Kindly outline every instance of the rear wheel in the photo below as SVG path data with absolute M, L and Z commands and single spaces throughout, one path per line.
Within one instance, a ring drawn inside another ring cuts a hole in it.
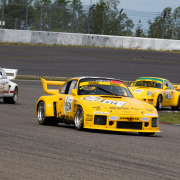
M 81 106 L 79 106 L 76 111 L 76 113 L 74 119 L 75 128 L 78 130 L 82 130 L 83 129 L 84 119 L 84 114 L 83 110 Z
M 15 87 L 13 96 L 11 97 L 4 97 L 3 99 L 4 103 L 15 104 L 17 100 L 18 96 L 18 87 Z
M 157 99 L 157 105 L 156 106 L 157 110 L 160 110 L 162 107 L 162 96 L 160 94 Z
M 179 97 L 177 106 L 173 107 L 170 107 L 174 110 L 180 110 L 180 97 Z
M 37 111 L 38 121 L 40 125 L 57 125 L 59 122 L 56 118 L 52 117 L 45 117 L 45 103 L 42 101 L 40 101 L 38 105 Z

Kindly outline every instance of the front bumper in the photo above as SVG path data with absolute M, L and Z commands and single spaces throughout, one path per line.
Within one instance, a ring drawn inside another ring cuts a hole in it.
M 142 121 L 142 117 L 135 116 L 137 117 L 131 116 L 124 116 L 100 115 L 95 115 L 90 122 L 89 118 L 87 122 L 85 117 L 84 128 L 96 129 L 107 130 L 115 131 L 134 132 L 142 132 L 151 133 L 160 132 L 159 129 L 159 122 L 158 117 L 146 117 L 146 121 Z M 111 116 L 112 117 L 117 117 L 117 120 L 112 120 Z

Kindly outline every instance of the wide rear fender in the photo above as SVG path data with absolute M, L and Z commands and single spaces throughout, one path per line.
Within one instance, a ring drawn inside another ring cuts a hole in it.
M 36 107 L 36 113 L 37 115 L 38 106 L 41 101 L 43 101 L 45 105 L 45 117 L 51 117 L 55 116 L 55 112 L 54 107 L 58 101 L 58 99 L 56 95 L 52 96 L 41 96 L 38 100 Z
M 16 89 L 14 88 L 19 86 L 15 83 L 11 81 L 9 81 L 10 89 L 10 91 L 14 91 Z
M 179 101 L 180 93 L 180 92 L 176 91 L 175 91 L 172 103 L 172 106 L 177 106 Z

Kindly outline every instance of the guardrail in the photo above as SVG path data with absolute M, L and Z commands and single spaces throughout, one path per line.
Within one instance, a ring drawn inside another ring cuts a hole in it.
M 37 31 L 17 30 L 1 29 L 0 32 L 0 42 L 3 43 L 11 43 L 34 44 L 39 44 L 54 45 L 73 46 L 77 46 L 100 47 L 118 48 L 135 49 L 150 50 L 165 51 L 180 51 L 180 40 L 157 39 L 147 38 L 132 37 L 120 36 L 115 36 L 101 35 L 89 34 L 69 33 L 57 32 Z

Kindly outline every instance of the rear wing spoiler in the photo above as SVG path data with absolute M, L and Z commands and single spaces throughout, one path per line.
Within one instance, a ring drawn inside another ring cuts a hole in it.
M 18 69 L 12 69 L 2 68 L 5 72 L 8 79 L 11 80 L 15 79 L 17 75 L 18 71 Z
M 180 85 L 174 85 L 176 84 L 172 85 L 175 87 L 175 90 L 180 91 Z
M 44 92 L 48 94 L 55 95 L 58 91 L 58 89 L 48 89 L 48 85 L 61 86 L 66 82 L 64 81 L 48 81 L 42 78 L 41 79 L 42 85 Z

